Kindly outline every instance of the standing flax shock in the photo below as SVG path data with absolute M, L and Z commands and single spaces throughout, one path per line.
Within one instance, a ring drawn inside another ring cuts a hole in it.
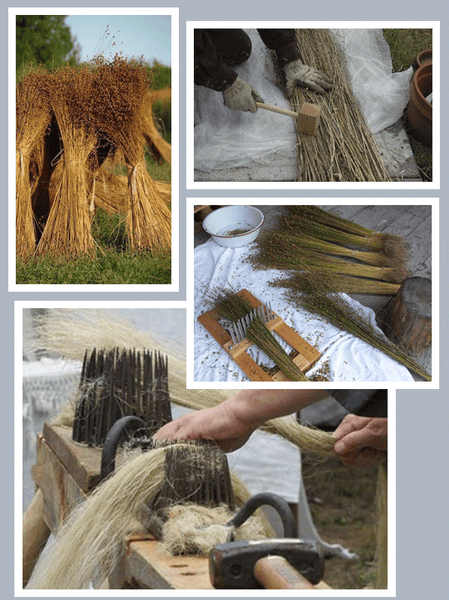
M 146 169 L 144 148 L 145 141 L 141 128 L 142 103 L 146 97 L 148 86 L 146 69 L 144 65 L 128 63 L 117 55 L 112 63 L 98 62 L 95 71 L 95 89 L 93 103 L 96 124 L 114 146 L 123 152 L 128 167 L 128 204 L 126 214 L 126 222 L 130 247 L 135 250 L 157 249 L 170 247 L 171 239 L 171 213 Z
M 95 131 L 90 119 L 87 99 L 91 96 L 92 84 L 92 73 L 86 68 L 75 69 L 70 67 L 65 67 L 46 78 L 46 89 L 59 129 L 63 147 L 63 165 L 61 178 L 51 205 L 50 213 L 37 249 L 39 254 L 49 253 L 73 257 L 94 253 L 94 242 L 91 232 L 91 219 L 88 207 L 88 194 L 86 178 L 88 156 L 94 150 L 96 143 Z
M 33 151 L 42 139 L 50 122 L 51 115 L 50 106 L 42 88 L 43 71 L 35 69 L 29 72 L 16 87 L 16 255 L 24 259 L 34 254 L 36 239 L 34 226 L 30 184 L 30 162 Z
M 298 156 L 299 181 L 391 181 L 383 163 L 372 135 L 361 112 L 347 79 L 344 67 L 344 59 L 337 49 L 329 29 L 297 29 L 296 34 L 304 63 L 325 73 L 334 80 L 333 89 L 318 99 L 316 94 L 306 89 L 296 88 L 291 100 L 294 110 L 298 110 L 304 102 L 319 103 L 321 107 L 320 125 L 316 134 L 312 136 L 298 134 L 297 152 Z

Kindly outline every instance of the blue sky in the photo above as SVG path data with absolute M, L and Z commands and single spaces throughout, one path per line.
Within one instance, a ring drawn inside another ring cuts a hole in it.
M 82 61 L 91 59 L 97 54 L 102 54 L 107 58 L 112 58 L 116 52 L 121 52 L 125 58 L 139 57 L 143 56 L 146 61 L 152 63 L 156 61 L 166 66 L 171 66 L 171 20 L 170 15 L 97 15 L 90 14 L 82 15 L 68 15 L 65 21 L 81 47 L 81 57 Z

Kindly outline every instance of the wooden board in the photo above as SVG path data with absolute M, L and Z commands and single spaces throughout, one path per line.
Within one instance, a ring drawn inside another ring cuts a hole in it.
M 61 462 L 70 473 L 82 490 L 86 493 L 90 492 L 100 481 L 101 460 L 102 448 L 90 448 L 86 445 L 72 441 L 72 432 L 71 428 L 45 423 L 43 430 L 43 436 L 48 445 L 58 457 Z
M 47 444 L 43 436 L 41 434 L 38 438 L 37 455 L 36 463 L 32 468 L 32 476 L 34 481 L 43 494 L 44 498 L 43 517 L 49 528 L 53 532 L 57 530 L 61 524 L 75 507 L 86 497 L 83 491 L 61 462 L 58 457 Z
M 219 322 L 220 315 L 215 307 L 199 316 L 198 320 L 230 356 L 243 371 L 251 381 L 288 381 L 287 377 L 280 371 L 271 376 L 259 365 L 254 361 L 247 351 L 253 343 L 246 338 L 237 344 L 233 343 L 229 332 L 225 330 Z M 299 354 L 292 360 L 304 372 L 311 368 L 320 357 L 320 353 L 303 338 L 283 321 L 274 311 L 273 316 L 266 324 L 269 330 L 277 334 Z M 247 300 L 254 309 L 263 303 L 255 297 L 248 290 L 243 289 L 237 294 Z
M 199 556 L 170 556 L 162 551 L 157 541 L 146 540 L 148 541 L 132 541 L 129 545 L 126 562 L 126 572 L 127 578 L 133 578 L 140 587 L 148 589 L 214 589 L 210 582 L 208 558 Z

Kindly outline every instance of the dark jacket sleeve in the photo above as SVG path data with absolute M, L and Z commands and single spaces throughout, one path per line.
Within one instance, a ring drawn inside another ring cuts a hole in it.
M 281 65 L 284 65 L 293 61 L 301 58 L 294 28 L 292 29 L 257 29 L 258 32 L 265 45 L 270 49 L 276 51 L 278 59 Z
M 215 46 L 207 32 L 201 29 L 195 29 L 194 34 L 194 83 L 217 91 L 223 91 L 232 85 L 237 77 L 237 73 L 232 68 L 227 66 L 223 61 Z
M 357 389 L 346 390 L 344 389 L 338 389 L 336 390 L 327 390 L 332 397 L 336 400 L 350 413 L 362 416 L 368 416 L 382 418 L 387 417 L 387 390 Z

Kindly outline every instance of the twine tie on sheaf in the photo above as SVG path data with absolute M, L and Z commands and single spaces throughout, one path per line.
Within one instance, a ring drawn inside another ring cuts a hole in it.
M 129 198 L 134 198 L 134 199 L 138 197 L 138 191 L 136 179 L 137 177 L 137 169 L 140 168 L 144 168 L 143 164 L 140 163 L 132 167 L 128 174 L 129 183 L 130 189 L 131 194 L 130 192 Z
M 89 210 L 92 214 L 94 212 L 95 204 L 95 195 L 96 181 L 96 177 L 94 177 L 93 180 L 92 189 L 91 200 L 89 204 Z
M 22 152 L 19 148 L 18 152 L 20 159 L 20 173 L 22 177 L 24 174 L 24 157 Z

